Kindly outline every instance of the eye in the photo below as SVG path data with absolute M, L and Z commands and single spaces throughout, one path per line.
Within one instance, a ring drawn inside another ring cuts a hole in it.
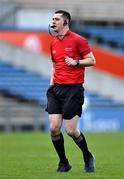
M 55 18 L 56 22 L 57 21 L 61 20 L 59 18 Z

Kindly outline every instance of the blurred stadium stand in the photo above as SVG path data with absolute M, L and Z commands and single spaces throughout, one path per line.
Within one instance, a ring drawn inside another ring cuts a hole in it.
M 100 45 L 105 47 L 105 46 L 109 48 L 109 47 L 115 51 L 119 53 L 124 54 L 124 26 L 115 26 L 109 25 L 105 26 L 101 25 L 88 25 L 82 26 L 84 25 L 79 25 L 76 29 L 78 33 L 84 36 L 89 39 L 89 42 L 91 39 L 91 43 L 95 43 L 100 44 Z
M 13 130 L 44 130 L 46 129 L 44 121 L 45 118 L 44 113 L 44 109 L 40 106 L 34 101 L 29 101 L 24 98 L 25 97 L 19 96 L 13 96 L 10 92 L 3 90 L 4 91 L 0 90 L 0 130 L 10 131 Z
M 65 9 L 69 11 L 73 16 L 76 20 L 77 19 L 96 21 L 107 21 L 111 23 L 116 21 L 119 22 L 123 22 L 124 13 L 123 8 L 124 10 L 124 1 L 122 0 L 99 0 L 75 0 L 77 1 L 65 0 L 61 1 L 61 0 L 56 1 L 56 0 L 49 1 L 49 0 L 7 0 L 1 0 L 0 2 L 7 3 L 13 3 L 21 8 L 37 8 L 51 10 L 52 8 L 53 12 L 55 9 Z
M 9 3 L 11 2 L 6 3 L 3 1 L 2 3 L 0 0 L 0 25 L 5 25 L 9 26 L 7 25 L 11 26 L 15 24 L 15 15 L 18 10 L 18 6 L 14 3 Z
M 106 97 L 101 95 L 98 95 L 98 93 L 94 93 L 91 91 L 86 91 L 85 94 L 85 99 L 86 103 L 84 103 L 84 110 L 80 119 L 79 123 L 79 127 L 84 130 L 89 131 L 98 132 L 103 131 L 101 132 L 112 131 L 123 131 L 124 129 L 124 120 L 123 122 L 124 116 L 124 106 L 119 103 L 118 103 L 112 99 Z
M 0 129 L 7 130 L 24 130 L 28 129 L 41 130 L 45 130 L 45 121 L 46 93 L 49 83 L 49 76 L 51 63 L 48 61 L 48 57 L 44 55 L 42 56 L 39 54 L 30 51 L 21 47 L 17 47 L 8 43 L 4 42 L 0 42 L 1 49 L 0 54 L 0 85 L 1 99 L 0 112 L 1 110 L 0 117 Z M 44 65 L 44 60 L 46 62 Z
M 1 100 L 0 112 L 1 110 L 0 127 L 2 129 L 8 130 L 15 129 L 24 129 L 28 128 L 29 129 L 40 130 L 45 130 L 44 113 L 44 111 L 46 103 L 46 90 L 48 86 L 49 80 L 49 79 L 43 76 L 33 73 L 30 72 L 23 69 L 20 69 L 12 65 L 3 63 L 0 63 L 0 84 Z
M 36 74 L 32 72 L 26 71 L 24 69 L 20 69 L 16 67 L 9 64 L 1 63 L 0 64 L 0 88 L 3 92 L 4 90 L 6 91 L 13 96 L 18 96 L 23 99 L 29 100 L 30 101 L 34 101 L 38 103 L 43 106 L 47 105 L 46 104 L 46 91 L 48 87 L 49 82 L 49 78 L 48 78 L 43 75 Z
M 51 66 L 49 54 L 46 55 L 43 50 L 39 53 L 27 49 L 27 48 L 18 46 L 13 44 L 9 41 L 8 42 L 3 39 L 0 42 L 0 128 L 7 130 L 26 129 L 43 130 L 48 129 L 48 119 L 44 110 L 46 103 L 46 90 L 48 86 Z M 33 18 L 32 21 L 32 29 L 22 29 L 18 27 L 19 13 L 23 13 L 26 21 L 26 11 L 21 11 L 29 9 L 33 15 L 34 11 L 39 12 L 48 11 L 53 12 L 58 9 L 64 9 L 68 11 L 72 14 L 73 22 L 72 20 L 71 28 L 87 38 L 93 47 L 99 50 L 99 47 L 108 49 L 113 56 L 115 55 L 119 63 L 124 57 L 124 14 L 124 0 L 79 0 L 75 1 L 67 0 L 50 1 L 46 0 L 0 0 L 0 30 L 5 31 L 15 30 L 13 32 L 20 31 L 33 32 L 33 30 L 38 31 L 43 31 L 44 27 L 39 27 L 39 29 L 33 25 Z M 86 109 L 81 118 L 85 120 L 78 125 L 84 130 L 97 131 L 110 131 L 124 130 L 124 99 L 123 95 L 124 87 L 124 79 L 122 67 L 121 68 L 121 74 L 114 74 L 104 69 L 91 68 L 86 70 L 86 80 L 85 84 L 86 94 L 86 99 L 88 99 L 88 104 Z M 104 49 L 101 51 L 104 55 L 105 53 Z M 116 60 L 118 70 L 120 68 Z M 121 58 L 117 57 L 121 56 Z

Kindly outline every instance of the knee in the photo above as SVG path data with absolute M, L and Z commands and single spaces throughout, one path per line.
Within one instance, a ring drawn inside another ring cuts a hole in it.
M 66 133 L 71 137 L 75 137 L 75 130 L 73 129 L 65 129 Z
M 60 131 L 60 127 L 57 125 L 51 125 L 50 127 L 50 131 L 52 135 L 58 135 Z

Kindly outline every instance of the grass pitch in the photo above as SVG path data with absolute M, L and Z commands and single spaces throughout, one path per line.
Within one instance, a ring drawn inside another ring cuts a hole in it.
M 50 139 L 49 133 L 33 132 L 27 132 L 23 133 L 19 132 L 13 133 L 0 133 L 0 179 L 123 179 L 124 177 L 124 132 L 110 133 L 85 133 L 88 143 L 89 147 L 96 157 L 96 173 L 91 173 L 85 174 L 83 168 L 84 168 L 84 164 L 82 159 L 82 155 L 80 151 L 76 146 L 74 142 L 64 133 L 65 141 L 66 153 L 72 167 L 72 171 L 65 173 L 57 173 L 56 169 L 58 162 L 58 158 L 56 154 Z

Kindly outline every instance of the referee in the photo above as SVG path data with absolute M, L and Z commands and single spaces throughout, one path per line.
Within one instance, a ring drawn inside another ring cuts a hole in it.
M 62 123 L 64 121 L 65 132 L 71 137 L 82 152 L 83 157 L 84 161 L 84 168 L 85 172 L 95 172 L 95 159 L 91 152 L 89 151 L 88 146 L 86 140 L 84 136 L 77 127 L 78 119 L 81 115 L 82 111 L 82 106 L 84 102 L 84 87 L 83 89 L 85 67 L 92 66 L 95 64 L 95 59 L 88 44 L 87 40 L 83 37 L 69 30 L 69 27 L 71 19 L 71 14 L 63 10 L 59 10 L 54 13 L 52 20 L 52 26 L 53 30 L 56 34 L 51 43 L 50 50 L 51 48 L 52 69 L 50 85 L 47 91 L 47 97 L 48 101 L 47 106 L 47 111 L 49 115 L 50 126 L 51 138 L 54 146 L 59 158 L 59 164 L 58 162 L 57 172 L 67 172 L 72 168 L 67 157 L 65 153 L 64 143 L 64 139 L 61 131 Z

